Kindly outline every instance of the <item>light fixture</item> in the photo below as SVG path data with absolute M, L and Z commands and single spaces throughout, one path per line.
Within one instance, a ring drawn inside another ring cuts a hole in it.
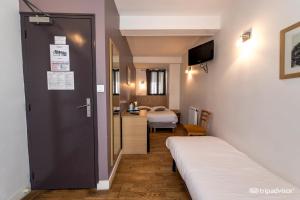
M 192 66 L 189 66 L 185 71 L 186 75 L 187 74 L 191 73 L 192 69 Z
M 143 90 L 146 88 L 145 80 L 141 80 L 139 83 L 139 88 Z
M 242 42 L 245 42 L 249 40 L 250 38 L 251 40 L 252 33 L 252 29 L 247 30 L 249 31 L 244 32 L 241 36 Z
M 245 61 L 247 59 L 251 58 L 251 55 L 255 52 L 255 48 L 256 50 L 258 44 L 257 39 L 257 32 L 255 29 L 251 28 L 241 34 L 239 39 L 236 44 L 237 48 L 238 48 L 238 52 L 237 52 L 240 59 Z

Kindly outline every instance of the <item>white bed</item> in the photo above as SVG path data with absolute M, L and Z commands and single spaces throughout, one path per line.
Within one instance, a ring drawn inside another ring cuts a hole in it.
M 176 164 L 178 170 L 186 184 L 190 194 L 193 200 L 300 200 L 300 190 L 267 170 L 252 160 L 246 155 L 240 152 L 224 141 L 215 137 L 206 136 L 204 137 L 171 137 L 167 139 L 166 144 L 169 149 Z M 266 194 L 266 192 L 272 192 L 272 194 Z M 280 191 L 284 188 L 284 192 Z
M 148 112 L 147 111 L 148 126 L 150 130 L 154 130 L 155 133 L 157 131 L 155 130 L 159 128 L 164 129 L 171 129 L 174 131 L 177 126 L 178 120 L 178 118 L 176 114 L 175 113 L 164 106 L 157 106 L 153 107 L 145 106 L 139 106 L 138 109 L 141 110 L 147 110 Z
M 178 121 L 177 115 L 172 111 L 168 109 L 167 109 L 163 111 L 150 111 L 147 113 L 147 117 L 149 122 L 159 122 L 166 123 L 171 122 L 176 124 Z

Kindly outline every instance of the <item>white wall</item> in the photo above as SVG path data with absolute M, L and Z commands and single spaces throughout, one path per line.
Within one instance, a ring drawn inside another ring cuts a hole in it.
M 182 97 L 181 109 L 185 113 L 188 105 L 192 104 L 210 110 L 213 114 L 210 133 L 223 138 L 254 159 L 277 174 L 299 186 L 300 186 L 300 149 L 299 145 L 300 137 L 299 118 L 300 108 L 299 104 L 300 100 L 300 79 L 279 80 L 279 33 L 281 29 L 300 21 L 300 0 L 251 0 L 238 0 L 233 8 L 224 15 L 222 30 L 216 37 L 216 56 L 214 61 L 209 64 L 209 73 L 206 74 L 197 70 L 189 78 L 184 72 L 184 67 L 181 71 L 182 81 Z M 252 27 L 253 29 L 253 36 L 252 41 L 239 48 L 236 44 L 241 33 Z
M 30 187 L 29 180 L 29 171 L 26 127 L 25 106 L 21 50 L 21 42 L 19 9 L 18 0 L 2 0 L 0 8 L 0 24 L 1 28 L 0 37 L 0 58 L 1 62 L 0 83 L 0 103 L 1 107 L 0 116 L 0 200 L 18 199 L 23 196 L 23 190 L 28 187 Z
M 136 69 L 136 95 L 139 96 L 146 96 L 147 94 L 147 85 L 146 70 L 144 69 Z M 141 83 L 143 80 L 144 84 L 141 84 Z
M 188 110 L 189 106 L 191 106 L 199 108 L 203 108 L 204 99 L 203 98 L 206 94 L 205 95 L 206 83 L 207 75 L 203 71 L 199 69 L 199 66 L 192 66 L 192 71 L 188 74 L 185 73 L 186 69 L 188 69 L 188 52 L 186 52 L 186 53 L 182 58 L 183 62 L 181 66 L 180 77 L 181 82 L 180 87 L 180 101 L 181 119 L 181 123 L 187 123 L 188 121 Z M 196 44 L 191 47 L 191 48 L 204 43 L 205 42 L 210 40 L 213 38 L 201 38 Z M 209 69 L 211 65 L 211 62 L 208 63 Z
M 169 67 L 168 79 L 169 83 L 168 85 L 169 99 L 169 108 L 172 109 L 179 109 L 180 107 L 180 72 L 181 64 L 170 64 Z

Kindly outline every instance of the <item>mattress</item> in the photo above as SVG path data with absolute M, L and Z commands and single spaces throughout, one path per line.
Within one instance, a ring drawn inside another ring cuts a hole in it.
M 164 111 L 150 111 L 147 113 L 147 117 L 149 122 L 153 122 L 170 123 L 177 123 L 178 121 L 177 115 L 172 111 L 167 109 Z
M 280 200 L 300 200 L 300 190 L 294 186 L 264 168 L 252 160 L 246 155 L 242 153 L 224 141 L 215 137 L 205 136 L 200 137 L 171 137 L 167 139 L 166 144 L 170 151 L 177 165 L 178 170 L 186 184 L 190 194 L 193 200 Z

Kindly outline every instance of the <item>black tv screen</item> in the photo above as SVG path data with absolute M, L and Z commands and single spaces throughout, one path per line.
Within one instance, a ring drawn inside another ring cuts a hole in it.
M 189 50 L 188 59 L 189 63 L 187 64 L 190 66 L 198 64 L 204 63 L 213 59 L 214 57 L 214 42 L 213 40 L 211 41 L 193 48 Z

